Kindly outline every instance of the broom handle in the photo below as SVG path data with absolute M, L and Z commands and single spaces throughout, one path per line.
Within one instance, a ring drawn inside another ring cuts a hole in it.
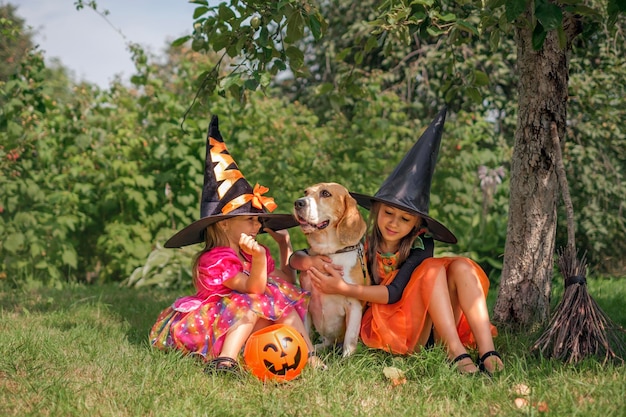
M 565 206 L 567 219 L 567 242 L 568 248 L 571 252 L 572 257 L 575 256 L 575 240 L 574 217 L 573 205 L 571 199 L 564 166 L 556 123 L 552 121 L 550 129 L 556 160 L 556 171 L 558 180 Z

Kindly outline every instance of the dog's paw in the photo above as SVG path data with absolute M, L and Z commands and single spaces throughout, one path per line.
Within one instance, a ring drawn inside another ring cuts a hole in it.
M 350 356 L 356 352 L 356 344 L 345 344 L 345 342 L 342 348 L 342 357 L 345 358 L 349 357 Z
M 356 349 L 351 349 L 344 346 L 343 352 L 342 353 L 342 357 L 345 358 L 346 358 L 350 356 L 354 353 Z

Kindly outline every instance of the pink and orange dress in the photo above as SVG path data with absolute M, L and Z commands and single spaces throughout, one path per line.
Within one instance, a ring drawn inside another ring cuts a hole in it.
M 161 312 L 149 335 L 150 342 L 154 347 L 165 350 L 176 349 L 186 354 L 200 355 L 206 362 L 220 355 L 226 332 L 245 315 L 246 311 L 251 310 L 261 318 L 271 321 L 275 321 L 295 310 L 300 317 L 304 319 L 310 296 L 307 292 L 288 282 L 271 274 L 276 265 L 266 247 L 268 279 L 265 294 L 249 294 L 237 292 L 225 286 L 224 282 L 241 272 L 249 272 L 251 258 L 247 257 L 245 262 L 241 262 L 235 251 L 228 247 L 216 247 L 202 254 L 198 262 L 197 276 L 194 282 L 197 291 L 195 295 L 179 298 L 170 306 Z

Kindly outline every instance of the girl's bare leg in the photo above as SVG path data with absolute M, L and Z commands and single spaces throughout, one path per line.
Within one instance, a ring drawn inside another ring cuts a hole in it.
M 258 316 L 253 311 L 248 311 L 228 332 L 225 337 L 224 343 L 220 355 L 222 357 L 226 357 L 237 360 L 239 353 L 245 344 L 250 335 L 255 328 Z
M 491 331 L 491 324 L 485 298 L 482 287 L 473 267 L 467 260 L 461 258 L 452 262 L 448 267 L 447 280 L 452 307 L 455 311 L 455 323 L 458 323 L 461 311 L 465 314 L 469 325 L 476 340 L 480 356 L 495 349 Z M 491 372 L 503 369 L 502 361 L 496 356 L 491 356 L 485 360 L 485 366 L 487 370 Z
M 446 270 L 442 267 L 429 271 L 428 273 L 436 274 L 435 284 L 434 284 L 428 311 L 436 331 L 438 338 L 443 342 L 447 349 L 449 359 L 452 360 L 463 354 L 467 354 L 466 350 L 459 338 L 456 327 L 456 322 L 451 302 L 447 281 Z M 471 358 L 466 358 L 457 362 L 457 366 L 462 373 L 473 373 L 478 371 Z

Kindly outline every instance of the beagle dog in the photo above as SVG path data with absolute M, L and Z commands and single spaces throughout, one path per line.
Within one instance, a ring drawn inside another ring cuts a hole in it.
M 336 183 L 318 183 L 307 188 L 304 193 L 304 197 L 297 199 L 294 203 L 294 213 L 309 244 L 309 255 L 325 255 L 331 258 L 333 263 L 343 266 L 343 279 L 349 283 L 369 285 L 370 281 L 365 263 L 363 247 L 361 240 L 366 231 L 366 224 L 357 207 L 357 203 L 344 186 Z M 300 275 L 300 283 L 303 288 L 312 292 L 308 312 L 315 328 L 322 339 L 321 348 L 343 343 L 343 357 L 349 356 L 356 350 L 364 304 L 360 300 L 336 294 L 324 294 L 314 289 L 305 271 Z M 310 329 L 309 319 L 306 327 Z

